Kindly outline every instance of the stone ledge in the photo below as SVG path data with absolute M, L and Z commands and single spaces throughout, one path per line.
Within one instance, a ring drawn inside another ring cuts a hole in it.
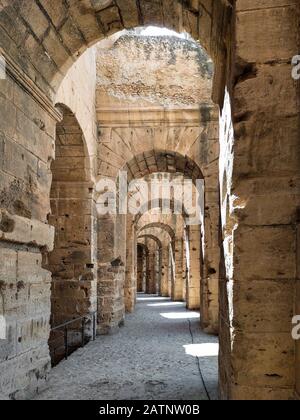
M 112 108 L 102 108 L 98 107 L 96 110 L 97 114 L 98 125 L 103 128 L 117 126 L 133 126 L 138 127 L 140 126 L 160 124 L 164 123 L 166 125 L 175 126 L 184 124 L 186 126 L 198 126 L 200 122 L 218 121 L 219 116 L 218 115 L 214 108 L 206 106 L 202 107 L 199 108 L 183 109 L 150 108 L 137 108 L 139 109 L 131 108 L 118 109 Z M 210 109 L 209 118 L 206 120 L 201 113 L 201 109 Z
M 48 114 L 51 117 L 57 122 L 61 121 L 62 117 L 61 113 L 54 107 L 51 101 L 37 86 L 27 75 L 11 57 L 0 47 L 0 55 L 5 58 L 6 70 L 7 74 L 12 79 L 28 93 Z
M 0 208 L 0 242 L 3 241 L 21 244 L 26 244 L 40 248 L 45 248 L 49 251 L 52 251 L 54 246 L 54 236 L 55 230 L 53 226 L 48 225 L 36 220 L 32 220 L 19 216 L 9 214 L 6 210 Z

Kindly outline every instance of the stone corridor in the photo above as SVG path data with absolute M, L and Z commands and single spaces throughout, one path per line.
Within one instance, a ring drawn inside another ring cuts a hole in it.
M 186 310 L 183 302 L 173 302 L 169 299 L 150 295 L 139 294 L 136 312 L 127 318 L 126 324 L 117 335 L 99 337 L 83 349 L 79 350 L 68 359 L 52 370 L 45 390 L 40 392 L 37 399 L 44 400 L 199 400 L 217 399 L 218 393 L 218 339 L 199 331 L 199 313 Z M 203 385 L 199 371 L 200 364 L 208 395 Z
M 300 339 L 294 330 L 300 318 L 300 0 L 0 0 L 0 399 L 21 400 L 40 398 L 208 398 L 200 380 L 196 358 L 184 352 L 207 354 L 219 342 L 218 372 L 216 356 L 199 358 L 211 398 L 224 400 L 300 400 Z M 193 345 L 187 318 L 195 311 L 200 316 L 190 319 L 196 346 Z M 151 307 L 138 293 L 158 296 Z M 67 353 L 74 353 L 68 361 L 57 365 Z

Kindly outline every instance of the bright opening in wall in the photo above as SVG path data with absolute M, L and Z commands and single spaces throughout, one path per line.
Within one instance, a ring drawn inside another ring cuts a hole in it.
M 139 35 L 143 36 L 147 36 L 151 37 L 155 36 L 159 37 L 160 36 L 171 36 L 183 39 L 190 39 L 190 35 L 185 32 L 180 34 L 174 31 L 164 28 L 157 27 L 153 26 L 149 26 L 140 30 Z

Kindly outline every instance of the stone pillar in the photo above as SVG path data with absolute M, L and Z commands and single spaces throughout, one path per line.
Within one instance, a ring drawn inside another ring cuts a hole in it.
M 161 295 L 161 290 L 162 272 L 162 249 L 160 248 L 158 248 L 156 254 L 156 293 L 158 293 L 160 297 Z
M 172 300 L 177 301 L 182 301 L 183 299 L 183 244 L 183 239 L 181 238 L 176 238 L 175 243 L 175 276 L 172 289 Z
M 137 250 L 137 292 L 141 293 L 145 291 L 144 288 L 144 267 L 146 255 L 145 254 L 145 248 L 140 245 L 138 245 Z
M 166 297 L 170 296 L 168 291 L 169 271 L 169 244 L 165 245 L 162 250 L 162 267 L 161 286 L 160 293 L 162 297 Z
M 222 214 L 226 275 L 227 284 L 222 287 L 221 342 L 220 359 L 221 365 L 221 398 L 240 399 L 288 399 L 294 397 L 295 383 L 295 344 L 291 336 L 291 322 L 294 306 L 296 271 L 296 236 L 295 221 L 299 199 L 299 96 L 297 86 L 291 75 L 291 57 L 299 52 L 299 6 L 295 2 L 255 8 L 252 1 L 237 0 L 236 5 L 237 16 L 235 32 L 234 81 L 231 95 L 226 95 L 221 124 L 221 160 Z
M 200 309 L 200 293 L 201 271 L 202 269 L 201 264 L 201 228 L 199 224 L 195 226 L 190 226 L 188 234 L 188 242 L 190 259 L 189 266 L 189 272 L 187 286 L 187 308 L 193 310 Z
M 295 291 L 294 314 L 296 316 L 300 316 L 300 213 L 298 209 L 297 216 L 296 224 L 297 238 L 297 275 Z M 297 400 L 300 400 L 300 339 L 295 341 L 295 368 L 296 372 L 295 373 L 296 381 L 295 390 L 296 388 L 295 395 Z
M 147 274 L 146 293 L 149 294 L 156 294 L 157 292 L 157 250 L 152 246 L 150 246 L 149 248 L 148 265 L 147 270 L 148 276 Z
M 107 334 L 114 331 L 119 327 L 124 325 L 125 313 L 125 276 L 126 242 L 126 219 L 122 216 L 106 215 L 98 219 L 98 315 L 98 334 Z
M 172 297 L 173 283 L 174 285 L 175 277 L 175 267 L 174 248 L 174 244 L 172 243 L 170 243 L 169 248 L 169 262 L 168 289 L 168 294 L 171 298 Z
M 186 238 L 184 234 L 183 245 L 183 249 L 182 268 L 182 299 L 185 303 L 187 300 L 187 290 L 188 284 L 187 286 L 188 274 L 188 260 L 187 262 L 188 255 L 186 245 Z
M 98 273 L 100 281 L 98 281 L 98 327 L 97 331 L 99 335 L 104 335 L 116 332 L 118 328 L 124 325 L 125 316 L 124 309 L 124 290 L 125 270 L 124 266 L 120 265 L 120 261 L 116 261 L 109 264 L 99 264 Z
M 143 270 L 143 292 L 147 293 L 146 292 L 147 277 L 148 273 L 149 257 L 149 253 L 148 248 L 145 247 L 144 249 L 144 253 Z
M 137 282 L 136 277 L 136 241 L 135 228 L 133 224 L 132 216 L 127 215 L 127 226 L 126 249 L 126 264 L 125 287 L 125 306 L 126 312 L 131 313 L 134 311 L 136 299 Z
M 219 281 L 220 277 L 219 273 L 220 255 L 220 242 L 219 238 L 220 220 L 219 191 L 216 190 L 208 183 L 205 193 L 204 227 L 204 250 L 203 265 L 201 283 L 201 323 L 202 327 L 207 333 L 218 334 L 219 328 Z M 201 254 L 202 250 L 200 248 L 200 260 L 201 258 Z
M 83 140 L 83 132 L 74 114 L 66 106 L 60 106 L 63 118 L 56 128 L 56 155 L 51 167 L 53 177 L 50 195 L 51 207 L 51 214 L 48 218 L 49 223 L 55 227 L 55 240 L 53 252 L 49 253 L 47 267 L 52 272 L 51 305 L 51 327 L 56 327 L 67 322 L 83 316 L 88 316 L 86 332 L 86 339 L 90 339 L 93 334 L 93 314 L 96 310 L 96 289 L 97 261 L 95 253 L 96 245 L 95 236 L 95 212 L 93 196 L 93 189 L 89 180 L 89 173 Z M 69 326 L 69 346 L 75 348 L 82 345 L 82 325 L 80 321 Z M 59 353 L 57 349 L 61 332 L 56 331 L 51 334 L 49 345 L 54 364 L 64 358 L 63 346 Z M 76 171 L 72 170 L 76 165 Z
M 51 273 L 43 268 L 48 252 L 52 251 L 54 242 L 54 228 L 48 225 L 47 216 L 50 212 L 50 203 L 49 194 L 52 179 L 50 165 L 54 156 L 55 128 L 60 116 L 47 100 L 42 105 L 33 95 L 33 88 L 43 97 L 42 93 L 29 82 L 24 80 L 17 83 L 7 75 L 6 80 L 0 80 L 0 113 L 1 117 L 0 150 L 0 295 L 0 315 L 6 327 L 2 332 L 6 339 L 1 341 L 0 364 L 0 395 L 6 398 L 17 399 L 29 398 L 43 385 L 51 366 L 50 362 L 48 342 L 50 329 L 50 303 Z

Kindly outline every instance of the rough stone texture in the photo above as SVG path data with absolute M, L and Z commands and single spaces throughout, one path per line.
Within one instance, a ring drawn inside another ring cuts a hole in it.
M 12 398 L 20 398 L 26 395 L 33 395 L 44 380 L 50 369 L 50 361 L 47 343 L 49 334 L 51 276 L 43 267 L 43 255 L 53 249 L 54 229 L 46 225 L 47 216 L 50 211 L 49 195 L 51 183 L 50 162 L 54 155 L 55 120 L 43 112 L 34 100 L 10 79 L 0 81 L 0 112 L 1 116 L 0 141 L 0 268 L 1 315 L 5 315 L 7 326 L 7 340 L 1 341 L 0 348 L 0 394 Z
M 137 293 L 140 293 L 145 292 L 146 272 L 146 260 L 147 256 L 146 251 L 147 253 L 146 247 L 141 243 L 137 243 Z
M 294 195 L 294 188 L 299 189 L 299 139 L 298 135 L 299 117 L 298 86 L 291 77 L 290 59 L 299 49 L 299 5 L 294 2 L 271 2 L 263 2 L 237 1 L 236 37 L 234 41 L 236 52 L 233 64 L 237 70 L 231 92 L 226 93 L 221 122 L 221 143 L 220 167 L 225 276 L 221 284 L 221 348 L 220 352 L 221 368 L 221 396 L 236 399 L 283 399 L 292 398 L 295 390 L 295 344 L 291 336 L 291 322 L 294 310 L 296 270 L 296 250 L 295 219 L 299 202 L 299 194 Z M 268 22 L 267 30 L 262 30 L 261 22 Z M 281 106 L 277 106 L 279 96 Z
M 195 41 L 169 36 L 139 36 L 133 32 L 120 37 L 110 49 L 102 49 L 100 42 L 97 53 L 98 94 L 107 94 L 121 100 L 129 101 L 129 105 L 134 106 L 135 100 L 168 106 L 189 107 L 201 104 L 211 104 L 211 83 L 213 72 L 213 65 L 206 53 Z M 127 66 L 119 64 L 127 62 Z M 187 61 L 190 65 L 186 66 Z
M 51 372 L 46 390 L 39 395 L 36 399 L 45 400 L 134 400 L 208 400 L 200 377 L 197 359 L 195 355 L 199 349 L 196 344 L 205 345 L 209 344 L 217 351 L 217 339 L 202 333 L 199 329 L 199 320 L 195 317 L 195 313 L 186 311 L 183 304 L 173 304 L 167 299 L 162 301 L 156 297 L 140 295 L 139 299 L 147 299 L 138 302 L 136 312 L 128 317 L 127 325 L 118 335 L 102 337 L 76 353 L 67 361 L 63 362 Z M 218 394 L 217 375 L 217 358 L 214 352 L 213 356 L 199 358 L 200 364 L 206 385 L 211 399 L 217 399 Z M 179 319 L 167 319 L 159 314 L 173 313 Z M 184 346 L 191 346 L 186 351 Z M 155 354 L 155 363 L 152 362 Z M 151 307 L 147 305 L 159 305 Z
M 224 30 L 228 24 L 222 22 L 228 1 L 218 0 L 216 6 L 214 2 L 203 0 L 196 4 L 194 0 L 190 0 L 186 2 L 165 0 L 152 4 L 143 0 L 135 2 L 131 0 L 119 1 L 112 1 L 108 7 L 103 8 L 96 2 L 76 0 L 67 6 L 63 0 L 57 0 L 55 8 L 51 0 L 43 0 L 38 2 L 34 0 L 25 3 L 17 1 L 1 0 L 1 46 L 10 51 L 19 65 L 24 66 L 27 73 L 43 89 L 50 93 L 56 90 L 70 66 L 87 47 L 107 36 L 126 28 L 131 28 L 146 25 L 157 24 L 180 32 L 185 30 L 195 39 L 201 38 L 204 47 L 208 49 L 213 57 L 217 54 Z
M 46 224 L 50 212 L 51 162 L 54 157 L 55 129 L 60 117 L 53 107 L 59 85 L 71 66 L 86 49 L 97 41 L 126 27 L 154 24 L 188 32 L 206 48 L 215 64 L 213 99 L 221 107 L 220 137 L 214 113 L 207 114 L 207 108 L 178 112 L 162 110 L 136 112 L 126 106 L 119 114 L 108 100 L 108 113 L 97 110 L 97 119 L 101 127 L 99 153 L 94 176 L 107 175 L 115 177 L 118 169 L 128 162 L 132 177 L 139 177 L 162 168 L 175 172 L 182 163 L 188 167 L 187 173 L 191 175 L 196 166 L 190 166 L 191 160 L 196 163 L 205 179 L 205 211 L 203 227 L 203 272 L 201 284 L 203 321 L 214 330 L 217 323 L 217 283 L 220 279 L 220 396 L 225 399 L 278 399 L 292 398 L 299 389 L 299 345 L 291 341 L 291 316 L 299 311 L 298 263 L 299 153 L 299 85 L 291 77 L 291 57 L 299 53 L 299 3 L 294 0 L 226 0 L 148 1 L 114 0 L 105 9 L 97 2 L 75 0 L 71 2 L 46 0 L 0 0 L 0 46 L 8 65 L 8 78 L 0 83 L 0 150 L 1 262 L 0 279 L 4 294 L 4 311 L 11 311 L 12 324 L 7 341 L 1 344 L 1 394 L 11 398 L 19 398 L 33 394 L 49 370 L 48 340 L 50 311 L 50 277 L 40 257 L 52 250 L 53 232 Z M 99 272 L 111 282 L 111 263 L 117 261 L 126 262 L 126 250 L 120 246 L 126 235 L 126 222 L 116 233 L 117 220 L 107 219 L 98 232 L 98 260 L 102 265 Z M 116 293 L 110 301 L 100 293 L 99 305 L 108 305 L 104 320 L 108 325 L 115 307 L 117 316 L 111 325 L 118 325 L 124 314 L 124 297 L 125 269 L 120 263 L 114 274 L 120 280 L 113 288 Z M 221 185 L 222 229 L 220 227 L 218 179 Z M 169 285 L 174 275 L 174 264 L 170 258 Z M 104 143 L 117 146 L 111 153 Z M 130 137 L 135 149 L 125 146 Z M 265 305 L 269 295 L 272 301 Z M 221 149 L 219 166 L 219 144 Z
M 49 254 L 47 268 L 52 272 L 51 311 L 51 326 L 56 327 L 64 323 L 96 311 L 96 262 L 95 247 L 93 243 L 93 232 L 96 228 L 96 222 L 93 212 L 93 199 L 90 189 L 90 172 L 85 154 L 85 147 L 83 133 L 74 115 L 69 109 L 61 107 L 63 114 L 63 120 L 57 125 L 56 140 L 56 158 L 51 167 L 53 177 L 50 195 L 51 201 L 51 215 L 48 219 L 50 224 L 54 226 L 56 232 L 55 236 L 54 251 Z M 76 333 L 81 334 L 81 321 L 69 327 L 75 336 L 74 340 L 80 345 L 82 340 L 76 338 Z M 50 350 L 54 355 L 57 337 L 56 331 L 50 338 Z M 70 338 L 70 347 L 74 344 Z

